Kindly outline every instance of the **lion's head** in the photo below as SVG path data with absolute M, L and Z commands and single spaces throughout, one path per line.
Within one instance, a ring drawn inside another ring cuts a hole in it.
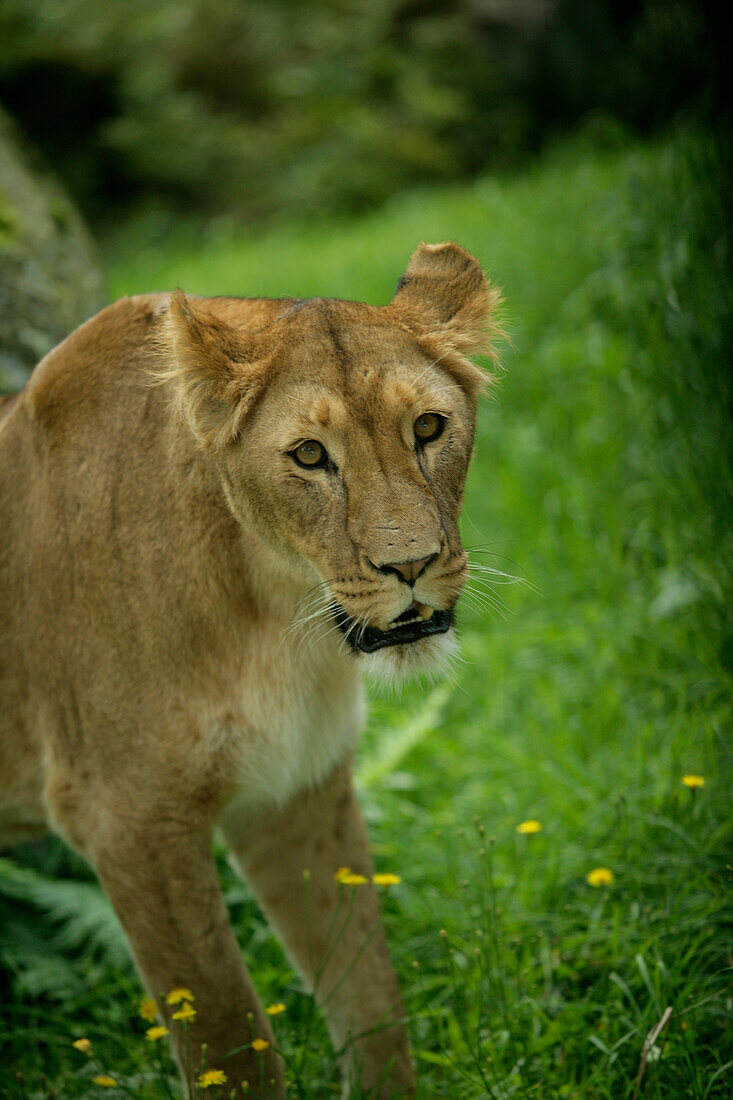
M 367 653 L 389 673 L 430 665 L 450 647 L 454 607 L 468 571 L 457 525 L 473 442 L 477 395 L 486 378 L 465 356 L 490 350 L 491 317 L 498 295 L 489 288 L 477 261 L 456 244 L 421 245 L 413 256 L 391 303 L 384 307 L 331 299 L 238 302 L 214 314 L 205 299 L 188 299 L 178 291 L 171 299 L 162 326 L 172 365 L 161 373 L 175 382 L 178 403 L 195 436 L 217 464 L 232 512 L 244 527 L 257 530 L 286 560 L 311 594 L 297 612 L 303 619 L 326 621 L 355 653 Z

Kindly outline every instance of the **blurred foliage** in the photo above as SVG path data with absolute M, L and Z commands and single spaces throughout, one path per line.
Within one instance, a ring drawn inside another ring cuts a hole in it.
M 451 179 L 518 162 L 554 132 L 597 108 L 642 131 L 662 123 L 687 103 L 715 100 L 722 42 L 700 4 L 687 0 L 587 0 L 582 5 L 564 0 L 309 0 L 169 0 L 152 6 L 145 0 L 120 0 L 105 6 L 89 0 L 6 0 L 0 9 L 0 100 L 14 113 L 66 182 L 85 213 L 98 221 L 112 209 L 140 203 L 231 212 L 253 223 L 279 211 L 360 210 L 415 181 Z

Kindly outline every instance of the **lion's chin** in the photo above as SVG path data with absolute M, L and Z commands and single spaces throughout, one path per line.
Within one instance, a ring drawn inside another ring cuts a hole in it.
M 459 654 L 459 646 L 455 635 L 455 631 L 452 627 L 448 632 L 435 634 L 405 645 L 395 645 L 368 653 L 359 653 L 359 663 L 370 679 L 388 687 L 392 687 L 412 677 L 427 675 L 432 678 L 438 678 L 449 671 L 452 660 Z

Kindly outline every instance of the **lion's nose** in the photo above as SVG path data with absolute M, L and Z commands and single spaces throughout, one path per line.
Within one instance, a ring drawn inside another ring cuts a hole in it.
M 370 562 L 379 572 L 387 574 L 398 574 L 406 583 L 411 585 L 421 574 L 430 562 L 436 558 L 438 554 L 434 554 L 429 557 L 402 562 L 378 564 L 374 562 Z

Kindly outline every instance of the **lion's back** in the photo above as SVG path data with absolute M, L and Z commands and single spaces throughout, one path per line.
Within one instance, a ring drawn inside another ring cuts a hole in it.
M 140 391 L 147 383 L 144 370 L 151 351 L 150 341 L 159 311 L 167 300 L 168 295 L 141 295 L 118 300 L 80 326 L 44 357 L 34 370 L 23 394 L 29 416 L 51 437 L 64 431 L 64 426 L 94 432 L 100 429 L 100 410 L 114 405 L 109 396 L 123 387 Z M 117 402 L 118 406 L 129 403 L 123 400 Z
M 0 400 L 0 789 L 5 810 L 0 806 L 0 833 L 7 839 L 24 839 L 25 831 L 7 833 L 8 815 L 36 824 L 40 794 L 40 734 L 44 690 L 61 693 L 70 614 L 86 614 L 85 578 L 94 566 L 114 502 L 112 491 L 124 482 L 126 465 L 136 465 L 125 437 L 140 438 L 145 417 L 162 413 L 162 395 L 151 387 L 145 372 L 158 311 L 168 295 L 121 299 L 83 324 L 39 362 L 23 391 Z M 158 430 L 151 422 L 146 429 L 150 437 Z
M 115 436 L 122 436 L 130 419 L 137 417 L 151 390 L 145 371 L 150 336 L 158 309 L 168 298 L 164 294 L 121 299 L 82 324 L 39 362 L 23 391 L 0 400 L 0 640 L 24 595 L 23 577 L 32 567 L 36 537 L 53 511 L 57 496 L 68 486 L 82 485 L 90 473 L 84 456 L 93 456 L 96 465 L 102 464 Z
M 78 550 L 70 535 L 75 514 L 83 507 L 95 482 L 111 483 L 113 463 L 119 464 L 120 443 L 129 424 L 141 420 L 152 392 L 145 373 L 148 340 L 164 295 L 121 299 L 86 322 L 40 361 L 23 391 L 0 400 L 0 709 L 7 715 L 13 708 L 9 695 L 23 694 L 23 656 L 40 648 L 51 626 L 37 622 L 38 603 L 44 598 L 44 588 L 58 589 L 59 579 Z

